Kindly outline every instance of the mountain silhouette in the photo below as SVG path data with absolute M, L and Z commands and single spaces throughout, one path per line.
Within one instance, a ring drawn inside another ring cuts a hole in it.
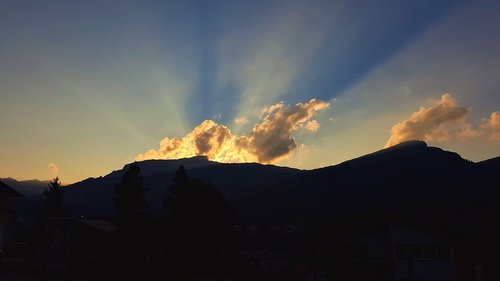
M 491 213 L 495 211 L 500 194 L 499 176 L 500 157 L 476 163 L 462 158 L 459 154 L 428 146 L 424 141 L 410 141 L 332 166 L 311 170 L 304 170 L 254 163 L 220 163 L 208 160 L 205 156 L 173 160 L 148 160 L 139 163 L 145 186 L 149 188 L 147 198 L 151 207 L 145 212 L 157 216 L 164 216 L 163 202 L 167 195 L 166 188 L 171 184 L 175 172 L 180 165 L 184 165 L 190 177 L 210 183 L 220 190 L 234 208 L 236 216 L 236 223 L 250 224 L 293 225 L 308 227 L 334 223 L 347 216 L 374 208 L 381 208 L 423 221 L 444 224 L 454 229 L 467 230 L 486 225 Z M 74 214 L 97 218 L 113 218 L 116 214 L 113 203 L 114 188 L 130 165 L 128 164 L 121 169 L 99 178 L 90 178 L 65 187 L 65 202 L 73 208 Z
M 450 228 L 463 230 L 486 224 L 486 220 L 497 204 L 499 197 L 499 188 L 494 183 L 495 173 L 483 165 L 463 159 L 456 153 L 450 152 L 434 147 L 428 147 L 426 143 L 421 141 L 410 141 L 333 166 L 304 172 L 298 179 L 275 186 L 249 200 L 242 212 L 244 218 L 250 222 L 284 223 L 303 225 L 309 226 L 313 225 L 330 224 L 345 216 L 373 208 L 381 208 L 394 211 L 422 221 L 448 224 Z
M 27 180 L 19 181 L 12 178 L 2 178 L 0 180 L 22 194 L 28 198 L 33 199 L 39 199 L 41 194 L 47 188 L 49 181 L 47 180 L 44 181 L 35 179 L 36 180 Z
M 190 177 L 208 182 L 216 186 L 230 202 L 234 203 L 253 196 L 264 191 L 267 186 L 295 176 L 302 171 L 297 169 L 252 163 L 240 163 L 228 164 L 209 161 L 206 156 L 197 156 L 197 157 L 173 160 L 149 160 L 138 163 L 141 169 L 141 174 L 144 179 L 144 185 L 149 188 L 147 198 L 151 206 L 147 212 L 163 215 L 163 202 L 167 195 L 166 189 L 172 182 L 175 172 L 180 165 L 184 165 Z M 65 198 L 67 203 L 80 215 L 100 217 L 108 217 L 114 215 L 113 197 L 114 193 L 114 187 L 121 179 L 130 164 L 126 164 L 123 169 L 113 172 L 103 177 L 87 179 L 65 187 Z
M 500 156 L 494 158 L 485 160 L 477 163 L 489 169 L 493 172 L 496 172 L 499 176 L 500 178 Z
M 8 185 L 1 181 L 0 182 L 0 196 L 7 198 L 22 198 L 25 196 Z

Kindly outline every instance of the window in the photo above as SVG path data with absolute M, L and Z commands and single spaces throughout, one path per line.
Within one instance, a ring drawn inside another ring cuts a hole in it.
M 409 245 L 408 246 L 408 255 L 414 258 L 422 258 L 422 245 L 420 244 L 411 244 Z
M 429 245 L 423 245 L 423 258 L 428 259 L 435 259 L 436 257 L 436 245 L 432 245 L 428 244 Z
M 450 251 L 450 247 L 447 245 L 438 245 L 437 248 L 437 258 L 440 260 L 450 260 L 451 255 Z
M 422 244 L 396 244 L 396 257 L 400 259 L 406 259 L 410 258 L 421 259 L 437 259 L 441 260 L 446 261 L 451 259 L 451 254 L 449 245 Z
M 407 252 L 407 245 L 405 244 L 397 244 L 396 247 L 396 254 L 397 258 L 402 259 L 408 258 L 407 257 L 408 253 Z

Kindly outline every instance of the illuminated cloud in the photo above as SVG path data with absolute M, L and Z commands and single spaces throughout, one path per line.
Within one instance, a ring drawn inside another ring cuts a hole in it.
M 490 117 L 485 121 L 481 127 L 488 132 L 489 132 L 490 136 L 489 135 L 489 140 L 494 141 L 500 141 L 500 112 L 495 111 L 491 113 Z
M 255 125 L 250 133 L 240 136 L 232 134 L 228 127 L 207 119 L 182 138 L 166 138 L 161 141 L 159 150 L 149 150 L 135 158 L 138 161 L 150 159 L 175 159 L 200 155 L 206 155 L 209 159 L 221 162 L 249 162 L 274 163 L 288 156 L 297 146 L 291 132 L 296 131 L 310 120 L 316 112 L 327 108 L 329 103 L 319 100 L 313 99 L 305 103 L 299 103 L 292 107 L 280 106 L 275 105 L 273 110 L 267 112 L 261 123 Z
M 304 127 L 307 130 L 312 131 L 310 132 L 315 132 L 319 130 L 320 126 L 320 124 L 316 121 L 318 120 L 310 120 L 312 121 L 308 121 Z
M 48 167 L 52 174 L 57 175 L 59 171 L 59 169 L 57 165 L 53 163 L 50 163 L 48 166 Z
M 483 126 L 486 129 L 495 129 L 500 130 L 500 112 L 492 112 L 489 118 Z
M 249 151 L 253 154 L 257 156 L 258 162 L 265 163 L 272 163 L 286 157 L 290 152 L 296 148 L 296 143 L 290 132 L 295 131 L 301 126 L 312 118 L 316 112 L 327 108 L 330 104 L 320 100 L 313 99 L 306 103 L 299 103 L 292 108 L 282 107 L 273 111 L 265 117 L 262 123 L 255 125 L 251 133 L 247 136 L 241 137 L 237 139 L 237 146 Z
M 418 111 L 414 112 L 410 118 L 394 125 L 391 131 L 391 135 L 385 146 L 387 147 L 409 140 L 419 140 L 443 142 L 450 140 L 450 130 L 447 125 L 455 123 L 468 130 L 461 130 L 462 136 L 469 136 L 476 135 L 472 128 L 466 123 L 463 118 L 468 112 L 467 108 L 459 106 L 454 98 L 449 94 L 442 94 L 440 101 L 428 107 L 421 107 Z
M 238 117 L 234 119 L 234 123 L 238 125 L 244 125 L 248 123 L 249 122 L 248 118 L 243 116 L 244 117 Z
M 458 134 L 459 138 L 462 140 L 472 139 L 480 137 L 482 134 L 482 132 L 473 128 L 471 124 L 464 122 L 464 123 L 459 133 Z
M 489 138 L 489 140 L 494 141 L 500 141 L 500 131 L 494 131 L 496 132 L 492 132 Z
M 265 115 L 271 114 L 273 112 L 284 107 L 284 102 L 282 101 L 278 103 L 270 106 L 265 106 L 262 110 L 262 114 Z
M 205 155 L 210 159 L 228 162 L 244 162 L 255 161 L 255 157 L 253 157 L 244 151 L 240 151 L 236 149 L 234 144 L 236 138 L 226 126 L 218 124 L 211 120 L 205 120 L 184 137 L 180 138 L 165 138 L 160 142 L 160 146 L 158 150 L 149 150 L 142 154 L 138 155 L 135 159 L 139 161 L 150 159 L 175 159 L 200 155 Z

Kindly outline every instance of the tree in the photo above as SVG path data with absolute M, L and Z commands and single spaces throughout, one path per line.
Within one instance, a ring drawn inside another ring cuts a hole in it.
M 48 184 L 48 188 L 43 192 L 42 203 L 42 213 L 45 221 L 49 217 L 62 217 L 69 216 L 71 212 L 68 206 L 64 204 L 64 189 L 61 185 L 61 183 L 58 177 L 56 177 Z
M 50 182 L 45 190 L 42 195 L 40 212 L 38 214 L 36 223 L 33 230 L 31 234 L 34 242 L 45 242 L 46 235 L 48 224 L 48 219 L 51 217 L 67 217 L 71 215 L 71 210 L 69 206 L 64 204 L 64 190 L 58 177 L 56 177 Z
M 114 199 L 115 208 L 118 213 L 118 225 L 122 230 L 129 231 L 134 224 L 136 219 L 136 214 L 137 210 L 145 209 L 149 207 L 146 197 L 148 190 L 147 188 L 143 186 L 143 179 L 140 173 L 140 167 L 135 161 L 124 174 L 121 181 L 115 186 L 114 190 L 115 194 Z
M 223 250 L 227 250 L 231 246 L 232 236 L 232 212 L 228 203 L 221 192 L 211 185 L 197 180 L 190 180 L 186 172 L 185 168 L 181 165 L 178 169 L 171 185 L 167 188 L 168 196 L 165 202 L 165 207 L 167 211 L 170 224 L 170 228 L 171 240 L 176 242 L 172 244 L 172 250 L 177 256 L 177 262 L 183 263 L 184 262 L 190 266 L 203 265 L 207 266 L 216 261 L 215 255 L 217 255 Z

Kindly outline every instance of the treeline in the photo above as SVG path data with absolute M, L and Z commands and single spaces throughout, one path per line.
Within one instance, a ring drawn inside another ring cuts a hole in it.
M 152 222 L 145 216 L 141 216 L 141 211 L 149 207 L 146 197 L 148 190 L 144 185 L 139 166 L 135 162 L 129 168 L 115 188 L 114 204 L 118 214 L 117 223 L 118 231 L 123 247 L 142 250 L 148 249 L 156 251 L 160 249 L 170 258 L 168 264 L 178 270 L 200 270 L 204 271 L 209 270 L 215 266 L 214 262 L 218 261 L 223 253 L 231 249 L 233 244 L 232 231 L 232 211 L 229 204 L 221 193 L 213 186 L 198 180 L 190 179 L 182 165 L 178 169 L 171 184 L 165 188 L 166 196 L 164 201 L 165 215 L 163 221 L 157 221 L 152 224 L 147 225 L 147 221 Z
M 160 218 L 151 217 L 144 212 L 151 206 L 147 200 L 148 188 L 144 185 L 140 167 L 137 163 L 132 163 L 119 182 L 115 185 L 113 201 L 117 216 L 113 222 L 117 229 L 107 236 L 105 242 L 99 239 L 78 239 L 78 243 L 73 243 L 71 251 L 71 268 L 89 275 L 93 271 L 101 276 L 108 276 L 112 272 L 138 272 L 153 273 L 159 271 L 166 271 L 180 273 L 185 272 L 190 274 L 198 272 L 204 274 L 228 271 L 220 267 L 226 267 L 236 243 L 236 236 L 233 230 L 233 212 L 230 205 L 219 190 L 210 184 L 189 177 L 183 165 L 179 167 L 170 183 L 165 182 L 164 216 Z M 36 240 L 46 244 L 51 237 L 46 238 L 51 219 L 62 218 L 87 219 L 82 217 L 73 217 L 72 208 L 64 203 L 64 190 L 59 179 L 55 178 L 43 194 L 41 208 L 35 233 L 39 234 Z M 96 256 L 108 266 L 92 264 L 88 261 Z M 74 229 L 71 236 L 79 235 Z

